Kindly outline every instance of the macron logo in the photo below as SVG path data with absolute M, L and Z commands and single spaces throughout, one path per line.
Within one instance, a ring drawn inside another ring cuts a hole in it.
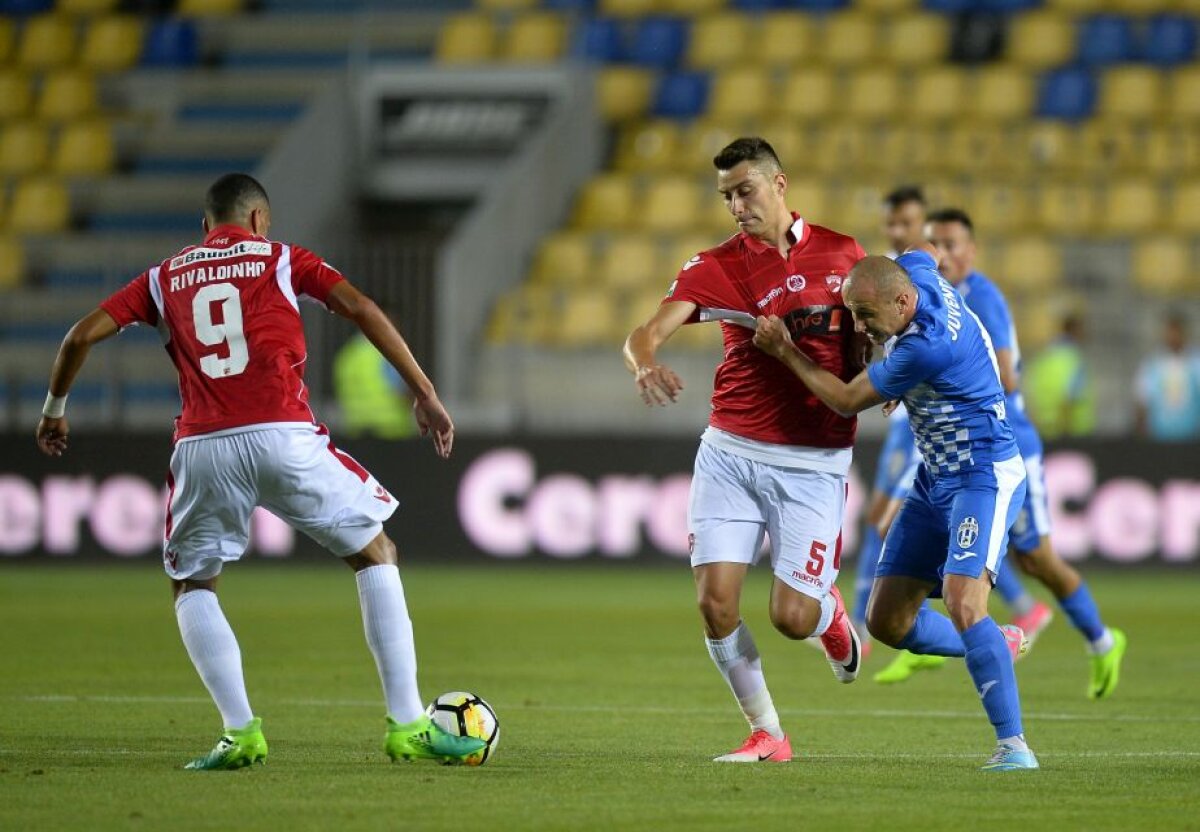
M 686 271 L 695 266 L 700 264 L 702 260 L 700 255 L 696 255 L 690 259 L 683 265 L 682 270 Z

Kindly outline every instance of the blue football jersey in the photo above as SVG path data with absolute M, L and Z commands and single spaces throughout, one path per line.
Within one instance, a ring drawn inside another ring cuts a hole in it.
M 969 307 L 975 314 L 986 329 L 995 350 L 1008 349 L 1012 351 L 1015 367 L 1019 375 L 1021 368 L 1021 354 L 1017 335 L 1008 304 L 1002 292 L 991 280 L 977 270 L 968 275 L 957 288 Z M 1006 414 L 1014 433 L 1021 455 L 1025 457 L 1041 455 L 1043 451 L 1043 443 L 1035 427 L 1027 414 L 1022 393 L 1018 390 L 1006 395 Z
M 886 357 L 867 368 L 869 380 L 885 399 L 904 399 L 914 436 L 929 473 L 935 478 L 969 472 L 1019 454 L 1011 426 L 1005 417 L 1005 398 L 990 340 L 985 329 L 952 286 L 937 272 L 935 261 L 925 251 L 905 253 L 896 261 L 908 272 L 918 295 L 915 315 L 909 326 L 886 346 Z

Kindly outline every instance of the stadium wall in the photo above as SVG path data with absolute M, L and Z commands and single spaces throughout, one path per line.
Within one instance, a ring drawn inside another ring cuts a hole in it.
M 407 560 L 435 562 L 507 561 L 637 563 L 681 561 L 688 556 L 686 508 L 694 439 L 552 438 L 528 436 L 501 440 L 461 439 L 450 462 L 439 460 L 424 441 L 393 443 L 361 441 L 346 445 L 398 498 L 402 509 L 388 526 Z M 0 436 L 0 563 L 68 559 L 156 561 L 159 551 L 170 440 L 165 436 L 131 442 L 126 435 L 85 433 L 74 437 L 70 453 L 52 461 L 40 455 L 29 436 Z M 1086 442 L 1049 448 L 1045 463 L 1057 548 L 1068 560 L 1091 560 L 1123 566 L 1164 564 L 1193 569 L 1200 567 L 1200 478 L 1179 447 L 1133 442 Z M 252 558 L 310 558 L 323 556 L 316 545 L 264 512 L 255 517 Z M 862 442 L 856 450 L 844 552 L 851 558 L 857 549 L 858 531 L 879 444 Z

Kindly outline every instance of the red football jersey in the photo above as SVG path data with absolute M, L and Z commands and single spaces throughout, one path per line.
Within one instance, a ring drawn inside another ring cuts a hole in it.
M 224 225 L 212 230 L 200 246 L 191 246 L 145 272 L 100 304 L 121 328 L 139 323 L 158 327 L 179 376 L 183 412 L 176 420 L 176 439 L 255 424 L 278 422 L 315 422 L 303 377 L 307 351 L 297 298 L 308 298 L 324 305 L 331 289 L 343 279 L 340 273 L 311 252 L 297 246 L 267 240 L 239 227 Z
M 756 315 L 777 315 L 785 321 L 797 345 L 814 361 L 847 382 L 863 369 L 864 349 L 854 330 L 853 318 L 841 299 L 841 284 L 852 266 L 866 254 L 854 239 L 820 226 L 809 225 L 797 217 L 791 231 L 796 238 L 785 260 L 774 247 L 741 232 L 719 246 L 700 253 L 683 266 L 664 301 L 689 301 L 701 307 L 729 309 Z M 716 371 L 710 423 L 715 428 L 755 441 L 822 448 L 843 448 L 852 446 L 858 420 L 840 416 L 827 407 L 782 363 L 758 350 L 752 343 L 753 330 L 723 321 L 724 359 Z M 690 322 L 699 322 L 699 309 Z

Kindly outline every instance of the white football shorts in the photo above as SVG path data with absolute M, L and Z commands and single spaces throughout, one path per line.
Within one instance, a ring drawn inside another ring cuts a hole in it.
M 805 469 L 776 466 L 742 457 L 704 442 L 697 453 L 689 503 L 690 550 L 692 567 L 715 562 L 756 563 L 763 549 L 764 535 L 769 538 L 774 577 L 798 592 L 819 599 L 830 592 L 840 570 L 841 531 L 845 506 L 847 482 L 843 475 Z
M 341 558 L 359 552 L 382 531 L 382 524 L 397 508 L 396 500 L 356 460 L 333 446 L 326 427 L 301 423 L 279 423 L 185 438 L 176 444 L 170 463 L 169 492 L 163 550 L 165 570 L 173 580 L 215 578 L 226 561 L 238 560 L 248 548 L 250 515 L 260 505 Z

